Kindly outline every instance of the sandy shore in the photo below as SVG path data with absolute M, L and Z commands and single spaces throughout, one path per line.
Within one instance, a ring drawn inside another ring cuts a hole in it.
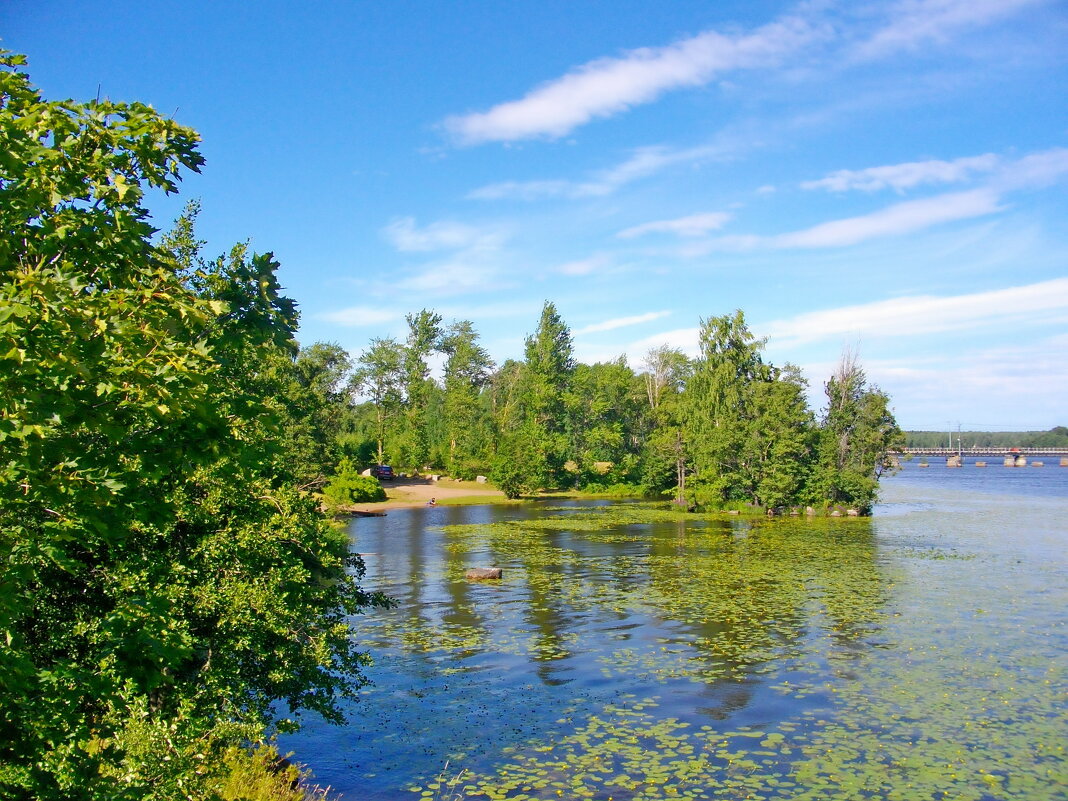
M 485 497 L 491 502 L 505 499 L 504 493 L 485 484 L 447 480 L 434 482 L 429 479 L 415 478 L 399 478 L 392 481 L 381 481 L 389 499 L 384 502 L 361 504 L 354 507 L 354 511 L 371 512 L 378 512 L 390 509 L 423 506 L 433 497 L 438 503 L 447 504 L 450 500 L 475 497 Z

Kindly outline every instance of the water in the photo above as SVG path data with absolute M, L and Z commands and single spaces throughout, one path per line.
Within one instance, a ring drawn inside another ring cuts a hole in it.
M 1065 798 L 1065 629 L 1068 468 L 947 468 L 933 461 L 928 469 L 911 464 L 884 482 L 883 500 L 871 520 L 772 521 L 665 519 L 647 523 L 634 506 L 582 503 L 402 510 L 353 523 L 354 547 L 367 556 L 367 585 L 398 598 L 398 609 L 355 620 L 356 637 L 375 655 L 374 679 L 342 728 L 311 720 L 305 730 L 281 743 L 348 799 L 453 798 L 467 790 L 473 797 L 630 799 L 676 797 L 833 798 Z M 465 568 L 494 564 L 505 568 L 503 582 L 467 582 Z M 452 789 L 434 781 L 458 778 Z

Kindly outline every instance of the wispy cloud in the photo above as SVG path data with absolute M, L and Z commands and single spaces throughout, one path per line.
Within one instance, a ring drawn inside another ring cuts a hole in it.
M 1049 150 L 1030 154 L 1005 165 L 993 182 L 998 189 L 1011 190 L 1037 188 L 1050 185 L 1068 177 L 1068 148 L 1054 148 Z
M 316 315 L 319 319 L 346 327 L 363 327 L 379 325 L 401 319 L 403 314 L 392 310 L 368 306 L 354 306 Z
M 606 254 L 596 254 L 588 258 L 571 261 L 557 267 L 556 271 L 562 274 L 572 276 L 578 276 L 589 275 L 604 269 L 611 264 L 611 257 Z
M 988 215 L 999 210 L 997 193 L 989 190 L 975 190 L 967 192 L 948 194 L 896 204 L 867 215 L 826 222 L 807 229 L 770 238 L 766 242 L 775 248 L 819 248 L 848 246 L 873 238 L 915 232 L 942 223 Z
M 795 345 L 832 338 L 864 336 L 909 336 L 967 329 L 1012 321 L 1026 320 L 1035 324 L 1068 319 L 1068 277 L 1033 284 L 979 293 L 942 297 L 926 295 L 900 298 L 803 314 L 792 318 L 772 322 L 760 328 L 778 345 Z
M 985 154 L 980 156 L 961 158 L 952 161 L 932 160 L 874 167 L 858 170 L 839 170 L 822 179 L 801 183 L 801 189 L 824 189 L 839 192 L 851 190 L 874 191 L 890 188 L 900 192 L 923 184 L 931 184 L 961 182 L 971 178 L 976 172 L 990 172 L 998 166 L 999 160 L 995 154 Z
M 439 221 L 420 228 L 412 217 L 394 219 L 385 228 L 383 232 L 386 237 L 400 252 L 426 252 L 446 250 L 455 250 L 476 247 L 482 248 L 495 247 L 503 241 L 502 233 L 495 231 L 487 231 L 467 224 L 450 221 Z
M 854 58 L 862 60 L 883 58 L 904 50 L 912 50 L 925 45 L 943 43 L 964 30 L 982 26 L 1012 15 L 1028 7 L 1046 2 L 1046 0 L 904 0 L 893 5 L 888 22 L 854 50 Z
M 500 182 L 477 188 L 466 195 L 469 199 L 484 200 L 511 199 L 529 201 L 557 197 L 574 198 L 599 197 L 612 194 L 627 184 L 678 164 L 695 164 L 711 159 L 724 157 L 737 146 L 732 143 L 724 142 L 688 148 L 671 148 L 663 146 L 651 146 L 635 149 L 625 160 L 607 169 L 596 171 L 586 180 L 575 181 L 560 179 Z
M 635 238 L 650 233 L 669 233 L 687 237 L 701 236 L 712 230 L 718 229 L 731 219 L 731 215 L 723 212 L 707 212 L 674 219 L 654 221 L 634 226 L 618 232 L 616 236 L 623 239 Z
M 500 268 L 494 263 L 481 262 L 460 257 L 454 260 L 424 265 L 410 275 L 397 281 L 394 285 L 397 289 L 431 293 L 436 296 L 457 295 L 472 292 L 482 292 L 503 287 Z
M 656 311 L 639 315 L 616 318 L 583 327 L 573 332 L 577 336 L 593 333 L 609 331 L 650 322 L 670 315 L 671 311 Z
M 459 143 L 470 145 L 494 141 L 506 142 L 538 137 L 557 138 L 594 119 L 618 114 L 636 105 L 651 102 L 667 91 L 707 83 L 716 75 L 733 70 L 771 66 L 812 39 L 815 31 L 797 18 L 788 18 L 770 24 L 746 35 L 730 36 L 708 31 L 664 47 L 644 48 L 628 51 L 619 57 L 597 59 L 534 89 L 521 99 L 500 104 L 486 111 L 448 117 L 443 126 Z

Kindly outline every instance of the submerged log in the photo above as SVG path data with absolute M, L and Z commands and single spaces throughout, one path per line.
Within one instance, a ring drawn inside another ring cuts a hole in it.
M 466 578 L 475 580 L 496 579 L 503 579 L 503 569 L 498 567 L 492 568 L 471 568 L 466 571 Z

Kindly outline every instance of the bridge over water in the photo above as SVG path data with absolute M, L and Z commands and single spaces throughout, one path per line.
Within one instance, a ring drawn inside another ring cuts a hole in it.
M 1018 448 L 994 447 L 946 447 L 931 448 L 905 448 L 904 453 L 913 455 L 948 456 L 954 456 L 958 454 L 965 456 L 987 456 L 987 457 L 1016 455 L 1029 456 L 1068 456 L 1068 448 L 1046 448 L 1040 447 Z

